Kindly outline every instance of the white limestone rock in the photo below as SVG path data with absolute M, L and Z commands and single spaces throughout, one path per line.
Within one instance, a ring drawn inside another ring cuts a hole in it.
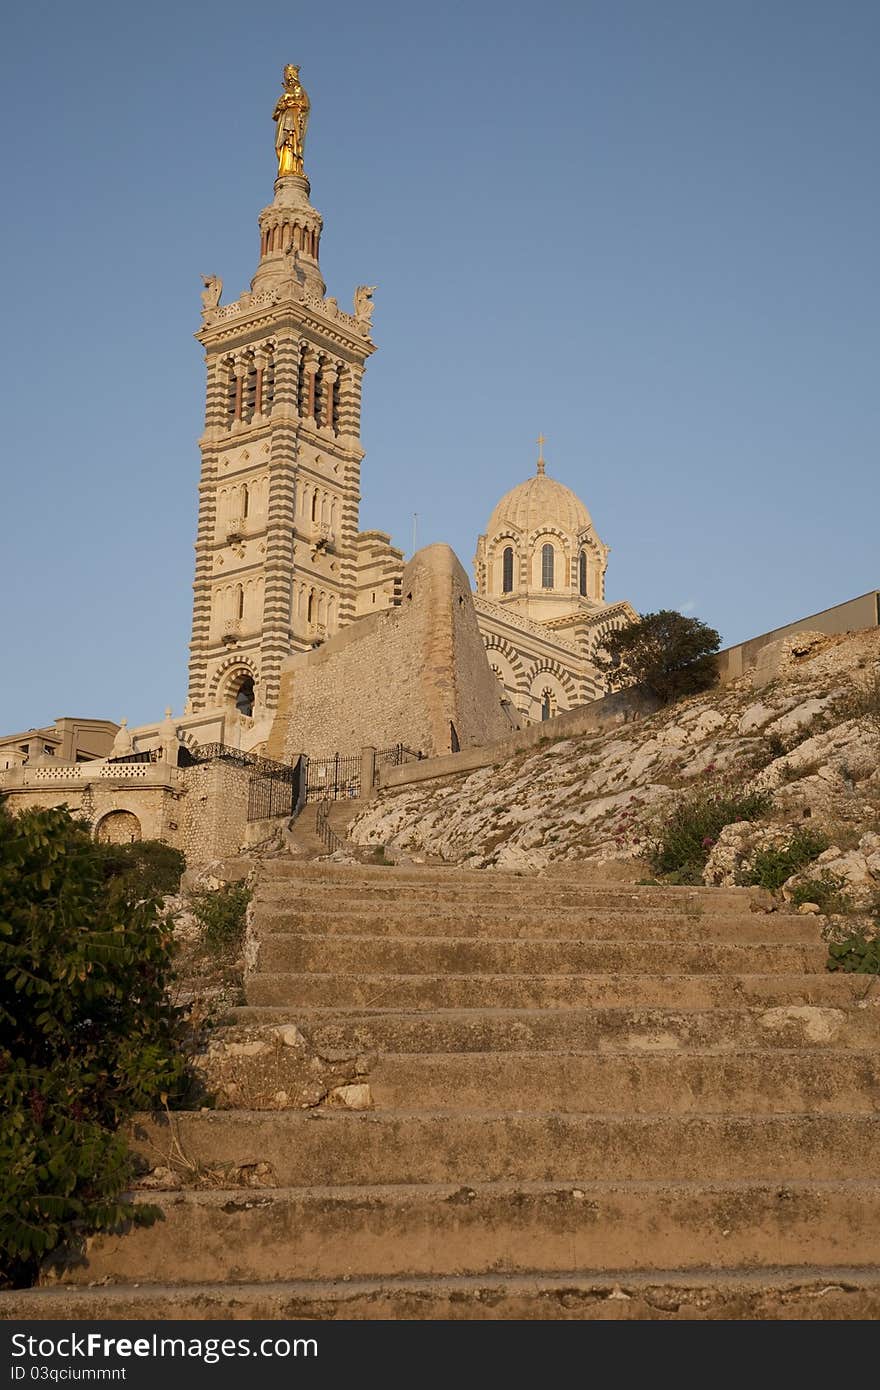
M 368 1083 L 355 1083 L 336 1087 L 330 1093 L 330 1100 L 339 1104 L 348 1109 L 360 1111 L 370 1109 L 373 1103 L 371 1088 Z

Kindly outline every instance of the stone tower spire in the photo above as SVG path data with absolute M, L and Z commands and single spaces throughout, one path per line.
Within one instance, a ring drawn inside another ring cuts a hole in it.
M 371 288 L 357 288 L 353 314 L 341 312 L 335 299 L 327 297 L 318 262 L 323 218 L 311 204 L 302 158 L 310 102 L 291 64 L 275 109 L 277 173 L 273 201 L 259 214 L 260 258 L 250 288 L 229 305 L 220 305 L 222 281 L 206 277 L 201 330 L 196 335 L 206 351 L 207 399 L 200 485 L 189 692 L 191 710 L 222 706 L 257 716 L 276 707 L 281 662 L 290 652 L 306 650 L 354 619 L 362 446 L 360 440 L 361 384 L 366 361 L 371 353 Z

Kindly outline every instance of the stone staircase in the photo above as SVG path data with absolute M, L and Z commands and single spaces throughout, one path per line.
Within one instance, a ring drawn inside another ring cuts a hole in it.
M 243 1068 L 268 1065 L 291 1108 L 205 1111 L 144 1120 L 136 1129 L 142 1152 L 183 1174 L 176 1188 L 142 1195 L 161 1206 L 165 1219 L 151 1227 L 89 1241 L 85 1263 L 72 1264 L 43 1289 L 7 1296 L 6 1316 L 101 1318 L 874 1318 L 880 1312 L 880 986 L 865 977 L 829 974 L 815 919 L 766 911 L 749 891 L 590 885 L 576 870 L 539 878 L 484 871 L 300 864 L 278 859 L 265 862 L 255 901 L 252 972 L 236 1020 Z M 350 1081 L 315 1105 L 301 1081 L 329 1067 Z M 269 1052 L 259 1039 L 291 1040 Z
M 301 859 L 316 859 L 327 855 L 327 847 L 319 833 L 317 823 L 319 810 L 323 807 L 328 816 L 328 827 L 340 840 L 344 840 L 347 828 L 368 802 L 360 799 L 344 799 L 327 804 L 319 801 L 308 802 L 291 824 L 285 836 L 287 847 L 292 856 Z

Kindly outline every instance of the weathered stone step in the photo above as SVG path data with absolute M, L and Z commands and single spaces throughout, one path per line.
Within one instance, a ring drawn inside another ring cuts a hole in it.
M 288 873 L 281 873 L 282 861 L 267 861 L 256 887 L 256 901 L 292 905 L 302 898 L 349 906 L 366 903 L 397 902 L 408 905 L 516 903 L 578 908 L 638 911 L 741 913 L 748 910 L 751 903 L 770 905 L 771 897 L 760 889 L 612 885 L 593 886 L 554 877 L 504 875 L 492 870 L 472 871 L 449 869 L 432 872 L 391 868 L 311 871 L 290 864 Z
M 787 914 L 742 913 L 723 916 L 607 910 L 561 909 L 535 906 L 525 911 L 519 905 L 508 909 L 494 904 L 486 907 L 412 906 L 391 903 L 387 909 L 364 910 L 364 904 L 344 910 L 331 903 L 279 909 L 268 904 L 259 906 L 257 918 L 259 935 L 292 934 L 373 937 L 383 936 L 436 938 L 529 939 L 560 941 L 654 941 L 815 944 L 823 939 L 815 917 Z
M 880 1146 L 880 1116 L 860 1114 L 762 1116 L 503 1113 L 488 1111 L 380 1111 L 356 1113 L 335 1111 L 233 1111 L 179 1112 L 172 1119 L 141 1117 L 134 1124 L 135 1148 L 156 1167 L 156 1154 L 167 1154 L 163 1166 L 174 1167 L 174 1154 L 183 1153 L 188 1164 L 207 1171 L 238 1165 L 269 1164 L 276 1184 L 286 1187 L 339 1184 L 467 1182 L 478 1174 L 482 1181 L 591 1181 L 613 1177 L 619 1181 L 684 1181 L 699 1173 L 701 1180 L 866 1179 L 876 1176 Z
M 640 942 L 626 941 L 572 941 L 415 937 L 357 937 L 301 935 L 275 933 L 260 939 L 257 970 L 262 974 L 338 973 L 347 974 L 499 974 L 680 974 L 769 973 L 775 970 L 785 973 L 820 973 L 827 964 L 826 944 Z M 252 1001 L 250 982 L 246 981 L 246 995 Z
M 375 1109 L 429 1109 L 655 1115 L 739 1113 L 743 1115 L 873 1113 L 880 1111 L 880 1053 L 765 1050 L 724 1055 L 695 1053 L 650 1055 L 533 1053 L 389 1054 L 351 1058 L 345 1075 L 326 1083 L 329 1087 L 347 1082 L 368 1083 Z M 315 1071 L 304 1065 L 303 1052 L 276 1046 L 272 1028 L 264 1029 L 264 1051 L 254 1055 L 237 1055 L 221 1076 L 234 1079 L 236 1100 L 254 1109 L 304 1108 L 315 1104 Z M 208 1071 L 209 1090 L 216 1084 L 217 1071 Z
M 723 1056 L 696 1054 L 649 1056 L 572 1056 L 549 1054 L 433 1054 L 425 1056 L 386 1054 L 376 1058 L 364 1080 L 369 1083 L 376 1109 L 435 1108 L 573 1113 L 653 1115 L 719 1114 L 762 1115 L 785 1114 L 877 1114 L 880 1110 L 880 1053 L 764 1051 Z
M 248 1191 L 217 1190 L 151 1195 L 166 1219 L 120 1236 L 98 1236 L 89 1242 L 86 1262 L 65 1271 L 65 1281 L 165 1282 L 171 1265 L 180 1284 L 210 1280 L 257 1281 L 395 1275 L 463 1275 L 594 1270 L 691 1270 L 778 1267 L 785 1264 L 875 1268 L 880 1262 L 880 1183 L 863 1181 L 759 1183 L 594 1183 L 580 1179 L 572 1183 L 486 1183 Z
M 820 1004 L 845 1007 L 858 1001 L 865 993 L 864 976 L 827 972 L 823 974 L 703 975 L 516 975 L 318 974 L 284 975 L 287 1009 L 304 1007 L 361 1008 L 374 1006 L 408 1010 L 498 1008 L 630 1007 L 729 1008 L 739 1005 Z
M 569 1271 L 553 1276 L 518 1274 L 331 1280 L 282 1280 L 264 1283 L 210 1283 L 53 1287 L 5 1292 L 0 1317 L 20 1321 L 176 1320 L 502 1320 L 877 1320 L 880 1316 L 880 1269 L 808 1266 L 794 1269 L 732 1270 L 704 1269 L 685 1274 L 674 1271 Z
M 284 1005 L 284 1016 L 297 1023 L 313 1047 L 358 1054 L 369 1051 L 420 1052 L 564 1051 L 574 1053 L 601 1051 L 673 1053 L 681 1048 L 723 1052 L 760 1048 L 849 1048 L 876 1050 L 878 1046 L 878 1012 L 876 1006 L 841 1008 L 816 1005 L 775 1005 L 768 1008 L 711 1009 L 613 1008 L 435 1010 L 423 1013 L 375 1007 L 358 1011 L 315 1008 L 290 1010 L 286 1001 L 291 976 L 252 976 L 248 985 L 249 1002 L 254 1005 Z M 247 1008 L 229 1011 L 229 1022 L 244 1022 L 253 1016 Z

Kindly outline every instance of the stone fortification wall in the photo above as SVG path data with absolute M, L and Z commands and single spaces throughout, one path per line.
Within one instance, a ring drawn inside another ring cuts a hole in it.
M 511 729 L 501 703 L 503 692 L 488 664 L 467 576 L 449 546 L 436 544 L 417 553 L 404 571 L 400 606 L 360 619 L 314 650 L 288 658 L 283 668 L 279 706 L 267 749 L 268 757 L 291 761 L 301 752 L 355 751 L 366 745 L 381 746 L 402 742 L 429 755 L 475 746 L 499 740 Z
M 63 806 L 88 821 L 99 838 L 146 839 L 160 839 L 184 851 L 188 864 L 196 865 L 235 854 L 246 839 L 250 769 L 226 762 L 214 762 L 185 769 L 171 768 L 164 764 L 134 764 L 122 768 L 98 761 L 86 764 L 41 768 L 19 768 L 5 773 L 0 780 L 10 810 L 17 814 L 32 807 L 47 809 Z M 119 812 L 135 818 L 136 824 L 121 820 Z
M 197 864 L 236 854 L 245 841 L 250 774 L 249 769 L 225 761 L 217 761 L 185 769 L 184 774 L 186 791 L 180 806 L 180 821 L 176 844 L 184 852 L 188 864 Z
M 499 743 L 463 751 L 454 755 L 440 756 L 396 766 L 379 767 L 377 787 L 383 790 L 450 776 L 462 775 L 481 768 L 505 762 L 530 749 L 560 739 L 577 737 L 589 733 L 597 733 L 633 722 L 656 712 L 662 702 L 646 690 L 639 687 L 612 693 L 546 721 L 513 733 Z

